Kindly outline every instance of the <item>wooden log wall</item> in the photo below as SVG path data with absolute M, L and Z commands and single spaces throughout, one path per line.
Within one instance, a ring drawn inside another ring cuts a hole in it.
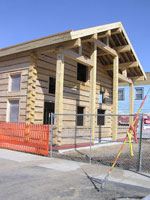
M 37 68 L 33 67 L 31 64 L 30 56 L 24 56 L 16 58 L 7 59 L 7 61 L 1 61 L 0 64 L 0 121 L 6 121 L 7 113 L 8 101 L 12 99 L 16 99 L 20 100 L 19 109 L 19 122 L 39 123 L 42 124 L 44 120 L 44 102 L 51 102 L 55 103 L 55 95 L 48 92 L 49 88 L 49 77 L 56 77 L 56 54 L 52 53 L 48 53 L 46 54 L 41 54 L 37 60 Z M 89 103 L 90 101 L 89 96 L 90 94 L 89 69 L 87 74 L 88 78 L 87 82 L 81 82 L 77 80 L 77 62 L 76 62 L 65 57 L 64 78 L 64 88 L 63 109 L 63 113 L 69 113 L 76 114 L 77 106 L 84 106 L 84 113 L 89 113 Z M 103 68 L 98 62 L 97 71 L 96 100 L 96 114 L 98 109 L 104 109 L 106 114 L 112 113 L 112 78 L 108 76 L 107 72 L 103 70 Z M 90 127 L 90 121 L 89 117 L 84 117 L 84 127 L 76 127 L 76 116 L 65 116 L 63 122 L 63 132 L 62 136 L 66 140 L 62 140 L 62 144 L 65 143 L 73 143 L 75 134 L 81 139 L 80 142 L 88 142 L 90 134 L 89 125 Z M 112 121 L 111 117 L 105 117 L 105 126 L 97 126 L 97 118 L 94 124 L 96 124 L 95 131 L 95 138 L 104 137 L 111 137 L 111 131 Z M 21 73 L 21 90 L 18 92 L 8 92 L 9 80 L 9 75 L 14 72 Z M 104 92 L 104 103 L 102 104 L 99 103 L 99 97 L 100 91 Z M 31 97 L 33 101 L 34 96 L 34 104 L 30 110 L 28 104 Z M 34 94 L 30 94 L 29 89 L 30 85 L 35 86 L 32 90 Z M 34 72 L 35 76 L 31 76 L 32 80 L 30 78 L 29 74 Z M 86 53 L 83 48 L 84 55 Z M 29 116 L 32 116 L 29 121 Z M 72 140 L 69 138 L 72 137 Z M 37 70 L 35 74 L 35 70 Z
M 77 62 L 76 62 L 65 57 L 64 78 L 64 88 L 63 109 L 63 113 L 69 113 L 76 114 L 77 106 L 81 106 L 85 107 L 84 112 L 89 114 L 89 97 L 90 91 L 89 76 L 88 72 L 88 81 L 84 83 L 77 80 Z M 56 54 L 52 53 L 40 55 L 37 61 L 37 74 L 36 89 L 35 112 L 35 123 L 43 123 L 44 111 L 44 102 L 51 102 L 55 103 L 55 95 L 48 92 L 49 86 L 49 77 L 56 77 Z M 105 72 L 100 64 L 98 64 L 97 71 L 96 99 L 96 113 L 98 109 L 102 109 L 106 110 L 105 114 L 112 113 L 112 78 L 108 76 L 107 72 Z M 63 133 L 62 137 L 68 138 L 68 143 L 72 143 L 68 137 L 74 137 L 76 129 L 76 116 L 64 116 L 63 125 Z M 96 120 L 95 137 L 111 137 L 111 131 L 112 121 L 111 117 L 106 117 L 105 121 L 105 125 L 101 127 L 97 126 L 97 118 Z M 78 131 L 78 136 L 84 136 L 89 138 L 89 128 L 90 124 L 89 121 L 89 117 L 84 117 L 84 127 L 77 127 Z M 100 91 L 104 92 L 104 104 L 99 105 L 99 97 Z M 63 140 L 62 143 L 63 145 Z
M 14 57 L 7 58 L 7 60 L 0 61 L 0 121 L 6 121 L 7 119 L 7 112 L 8 104 L 9 100 L 19 100 L 19 122 L 25 122 L 26 116 L 26 103 L 27 97 L 28 77 L 28 70 L 30 63 L 30 56 L 26 56 L 18 57 L 12 56 Z M 9 92 L 9 82 L 10 78 L 9 78 L 11 74 L 16 74 L 20 73 L 21 75 L 20 91 L 13 92 Z

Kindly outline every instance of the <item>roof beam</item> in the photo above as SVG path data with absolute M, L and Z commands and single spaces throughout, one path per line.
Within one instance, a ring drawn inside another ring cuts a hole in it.
M 111 36 L 111 31 L 109 30 L 98 34 L 98 38 L 102 38 Z
M 67 49 L 79 47 L 81 46 L 81 40 L 79 37 L 78 39 L 67 42 L 63 43 L 65 44 L 59 45 L 61 46 L 56 48 L 61 49 L 63 49 L 61 50 Z
M 118 52 L 116 53 L 123 53 L 131 51 L 130 45 L 126 45 L 122 46 L 114 47 L 112 48 Z M 98 56 L 104 56 L 108 54 L 105 52 L 100 52 L 99 51 Z
M 110 54 L 114 57 L 117 56 L 117 52 L 113 49 L 105 44 L 99 40 L 95 40 L 94 42 L 96 43 L 97 47 L 101 49 L 109 54 Z
M 102 32 L 98 34 L 98 38 L 110 37 L 112 35 L 118 34 L 122 32 L 121 28 L 120 27 L 114 30 L 108 30 L 104 32 Z
M 132 82 L 140 81 L 144 81 L 145 79 L 145 77 L 143 76 L 135 76 L 133 77 L 129 77 L 134 81 Z
M 119 64 L 119 69 L 123 69 L 122 70 L 134 67 L 138 67 L 139 66 L 137 61 L 133 61 L 135 62 L 128 62 Z M 111 63 L 110 65 L 106 65 L 104 68 L 106 71 L 113 70 L 113 67 Z
M 132 83 L 132 80 L 119 73 L 118 74 L 118 79 L 124 82 L 126 82 L 130 84 Z
M 87 57 L 86 57 L 82 55 L 82 56 L 79 54 L 71 50 L 63 50 L 62 52 L 64 55 L 65 56 L 80 63 L 89 67 L 93 67 L 94 64 L 92 60 Z
M 87 36 L 83 38 L 82 37 L 82 41 L 81 39 L 82 43 L 90 42 L 94 42 L 92 41 L 97 40 L 97 36 L 98 38 L 97 34 L 94 34 Z
M 63 43 L 52 45 L 48 47 L 47 47 L 44 49 L 39 49 L 37 52 L 37 54 L 52 52 L 57 51 L 61 51 L 67 49 L 79 47 L 81 46 L 81 39 L 80 38 L 70 41 L 68 41 Z
M 121 27 L 116 28 L 118 29 L 112 30 L 111 31 L 111 35 L 118 34 L 122 32 L 122 31 Z
M 131 49 L 130 45 L 123 45 L 125 46 L 112 47 L 119 53 L 123 53 L 131 51 Z

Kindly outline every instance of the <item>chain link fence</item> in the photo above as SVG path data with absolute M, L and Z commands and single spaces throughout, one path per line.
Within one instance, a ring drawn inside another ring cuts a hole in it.
M 123 115 L 101 114 L 94 115 L 88 114 L 64 114 L 60 115 L 51 113 L 51 134 L 50 151 L 50 155 L 56 157 L 85 162 L 95 163 L 109 166 L 113 166 L 112 165 L 122 146 L 125 138 L 129 129 L 132 129 L 132 145 L 134 156 L 131 156 L 131 152 L 129 140 L 128 139 L 126 143 L 116 164 L 116 167 L 137 171 L 150 172 L 150 131 L 149 120 L 150 116 L 147 114 L 141 114 L 136 117 L 136 115 Z M 118 121 L 117 134 L 117 140 L 112 140 L 113 130 L 112 128 L 113 124 L 113 119 L 117 117 Z M 60 116 L 63 117 L 62 130 L 58 130 L 58 123 Z M 130 122 L 136 120 L 134 126 L 130 126 Z M 94 120 L 95 125 L 95 129 L 93 130 L 92 121 Z M 61 141 L 58 146 L 57 141 Z M 94 141 L 93 138 L 93 133 L 94 131 Z M 136 136 L 137 138 L 137 144 L 136 141 Z

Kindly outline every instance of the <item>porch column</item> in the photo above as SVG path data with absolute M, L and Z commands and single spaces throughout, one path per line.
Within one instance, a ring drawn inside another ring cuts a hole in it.
M 97 63 L 97 46 L 95 42 L 94 43 L 92 49 L 91 59 L 93 60 L 93 66 L 90 70 L 90 112 L 88 113 L 92 114 L 96 114 L 96 104 L 95 106 L 96 102 L 96 79 Z M 95 134 L 95 116 L 93 116 L 92 119 L 92 141 L 94 141 L 95 136 L 94 132 Z
M 56 80 L 55 97 L 55 113 L 58 114 L 62 114 L 63 112 L 63 91 L 64 75 L 64 56 L 61 52 L 61 54 L 57 54 L 56 69 Z M 61 144 L 61 140 L 62 124 L 63 117 L 62 115 L 58 115 L 55 119 L 56 131 L 56 136 L 54 144 L 55 142 L 55 144 L 60 146 Z
M 134 114 L 134 86 L 132 82 L 129 86 L 130 87 L 130 91 L 129 102 L 129 112 L 130 114 Z M 133 120 L 133 116 L 130 116 L 129 121 L 130 124 L 132 124 Z
M 118 114 L 118 71 L 119 61 L 118 56 L 115 56 L 113 60 L 113 114 Z M 112 130 L 112 139 L 115 140 L 117 139 L 117 135 L 118 123 L 118 117 L 116 116 L 113 117 Z

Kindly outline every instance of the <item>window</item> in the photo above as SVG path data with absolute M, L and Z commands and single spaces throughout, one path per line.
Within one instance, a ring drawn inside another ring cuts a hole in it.
M 97 116 L 97 125 L 101 126 L 99 125 L 105 125 L 105 116 Z M 97 114 L 105 114 L 105 110 L 99 109 L 97 110 Z
M 118 92 L 118 99 L 119 101 L 123 101 L 124 99 L 124 89 L 122 88 L 123 89 L 119 89 Z
M 87 66 L 86 66 L 82 64 L 78 63 L 77 68 L 77 80 L 84 82 L 88 81 L 87 80 Z
M 54 103 L 49 102 L 45 102 L 44 105 L 44 124 L 51 124 L 51 117 L 50 113 L 54 113 Z
M 136 92 L 136 94 L 135 99 L 138 100 L 142 100 L 144 95 L 144 88 L 135 88 Z
M 81 116 L 77 116 L 77 126 L 83 126 L 83 115 Z M 84 107 L 82 107 L 78 106 L 77 109 L 77 114 L 84 114 Z
M 100 92 L 99 100 L 101 104 L 104 103 L 104 92 Z
M 52 77 L 50 77 L 49 80 L 49 93 L 54 94 L 55 94 L 55 87 L 56 79 Z
M 16 75 L 11 75 L 10 78 L 10 91 L 20 91 L 20 85 L 21 75 L 19 74 L 14 74 Z
M 9 101 L 9 122 L 18 122 L 19 112 L 19 100 L 11 100 L 13 101 Z

